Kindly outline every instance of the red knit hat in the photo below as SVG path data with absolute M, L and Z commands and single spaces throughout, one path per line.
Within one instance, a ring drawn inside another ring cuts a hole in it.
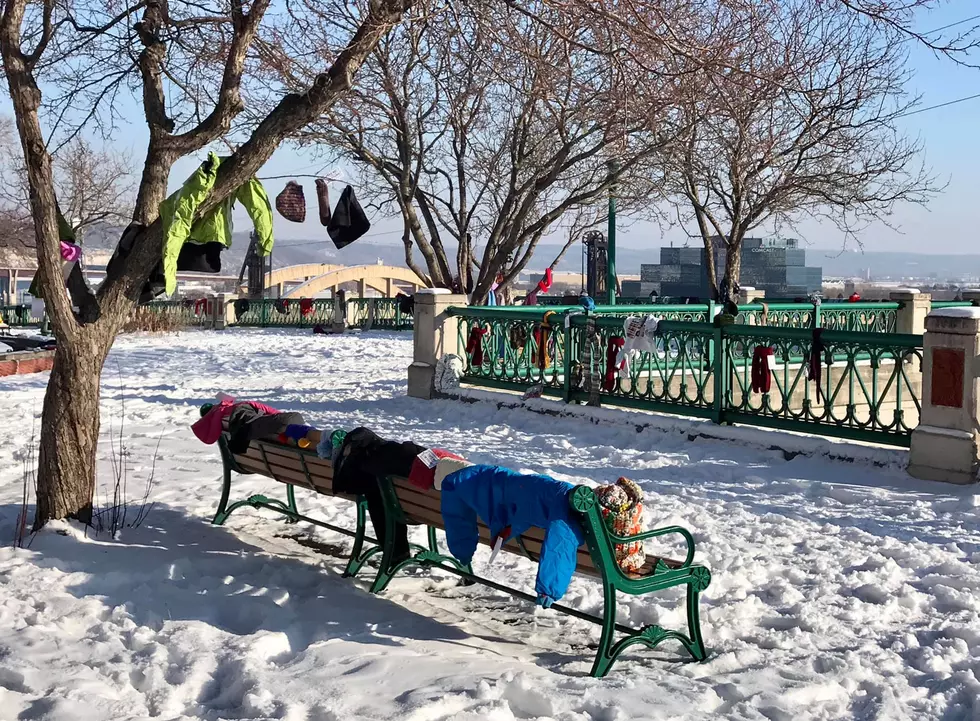
M 413 460 L 412 467 L 408 479 L 413 485 L 421 489 L 426 490 L 433 488 L 437 461 L 443 458 L 450 458 L 456 460 L 464 460 L 461 456 L 442 449 L 433 448 L 423 452 Z

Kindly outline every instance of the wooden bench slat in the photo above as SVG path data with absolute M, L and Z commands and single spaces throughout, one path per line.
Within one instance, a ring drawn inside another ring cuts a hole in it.
M 269 467 L 274 475 L 272 479 L 309 489 L 307 477 L 302 471 L 280 465 L 270 459 Z M 235 456 L 236 460 L 243 469 L 268 477 L 269 473 L 263 460 L 250 457 Z M 335 495 L 332 488 L 324 483 L 322 478 L 311 473 L 310 477 L 315 488 L 327 495 Z
M 407 516 L 418 523 L 444 529 L 441 514 L 432 509 L 416 505 L 410 501 L 404 501 L 402 505 Z M 577 572 L 597 575 L 590 553 L 584 545 L 578 549 L 577 558 Z M 542 547 L 542 541 L 524 534 L 521 538 L 528 553 L 535 562 L 539 561 Z M 491 535 L 487 526 L 481 522 L 478 522 L 479 543 L 487 546 L 491 546 Z M 525 555 L 516 539 L 510 539 L 502 546 L 503 550 L 523 556 Z
M 297 449 L 287 448 L 274 444 L 270 441 L 263 441 L 262 446 L 268 455 L 280 457 L 300 464 L 299 457 L 300 453 Z M 333 468 L 332 463 L 328 460 L 320 458 L 314 454 L 302 453 L 303 459 L 312 472 L 314 468 L 317 469 L 318 474 L 322 474 L 332 479 L 333 475 Z
M 290 449 L 283 449 L 264 442 L 261 448 L 252 444 L 244 455 L 251 458 L 262 459 L 263 450 L 270 461 L 291 468 L 302 470 L 304 461 L 311 473 L 330 481 L 333 479 L 332 466 L 326 461 L 310 456 L 304 455 L 302 459 Z

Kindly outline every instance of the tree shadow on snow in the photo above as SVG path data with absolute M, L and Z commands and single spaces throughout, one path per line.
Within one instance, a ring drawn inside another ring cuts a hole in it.
M 228 529 L 211 525 L 172 507 L 156 505 L 141 528 L 124 530 L 119 540 L 85 537 L 73 528 L 69 533 L 48 528 L 32 538 L 29 549 L 36 565 L 78 575 L 68 580 L 67 591 L 78 598 L 98 597 L 110 608 L 123 607 L 135 623 L 159 631 L 165 621 L 198 621 L 237 635 L 248 635 L 263 631 L 285 633 L 292 654 L 300 653 L 313 643 L 333 639 L 370 644 L 400 646 L 420 639 L 464 644 L 473 637 L 461 630 L 426 617 L 363 590 L 333 570 L 251 544 Z M 19 505 L 0 505 L 0 537 L 12 538 Z

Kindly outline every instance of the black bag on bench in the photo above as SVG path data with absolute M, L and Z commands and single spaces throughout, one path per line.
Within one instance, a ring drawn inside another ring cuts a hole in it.
M 333 487 L 336 492 L 362 495 L 367 501 L 369 514 L 379 541 L 383 545 L 385 541 L 385 511 L 379 479 L 392 476 L 407 478 L 411 470 L 414 459 L 426 449 L 411 442 L 398 442 L 386 440 L 367 428 L 360 427 L 348 433 L 341 448 L 334 470 Z M 406 524 L 398 523 L 395 527 L 394 552 L 397 561 L 410 555 Z

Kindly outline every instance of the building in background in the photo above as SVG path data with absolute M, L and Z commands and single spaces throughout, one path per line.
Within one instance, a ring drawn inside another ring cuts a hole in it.
M 768 298 L 797 298 L 820 292 L 822 285 L 822 268 L 805 265 L 805 253 L 796 239 L 770 240 L 759 238 L 745 238 L 742 247 L 740 285 L 764 290 Z M 693 297 L 701 299 L 711 297 L 707 269 L 707 250 L 702 247 L 661 248 L 660 264 L 642 264 L 640 281 L 623 281 L 623 296 L 628 297 L 646 297 L 655 293 L 661 297 Z M 714 237 L 713 250 L 718 277 L 722 277 L 727 259 L 727 249 L 721 237 Z
M 35 245 L 31 234 L 12 234 L 6 233 L 0 240 L 0 305 L 14 305 L 20 302 L 32 282 L 37 267 Z

